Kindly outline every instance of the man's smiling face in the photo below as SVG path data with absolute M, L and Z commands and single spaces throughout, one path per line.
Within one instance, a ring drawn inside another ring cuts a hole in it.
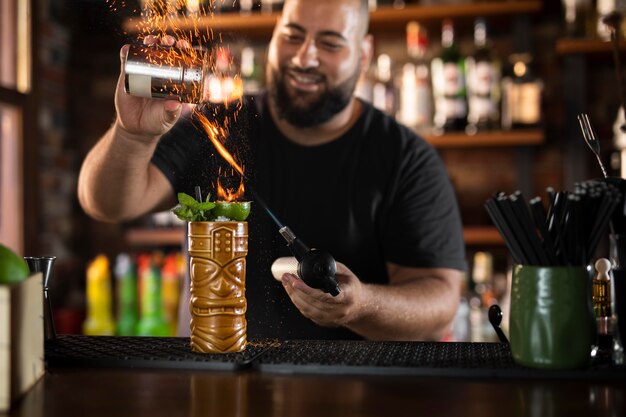
M 361 71 L 362 47 L 364 32 L 359 0 L 292 0 L 286 2 L 282 16 L 275 29 L 268 52 L 268 85 L 270 97 L 279 117 L 296 126 L 306 127 L 325 122 L 344 108 L 350 100 Z

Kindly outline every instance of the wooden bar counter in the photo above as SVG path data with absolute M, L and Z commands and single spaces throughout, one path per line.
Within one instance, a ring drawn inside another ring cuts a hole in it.
M 252 341 L 242 353 L 216 354 L 200 354 L 191 351 L 188 338 L 158 338 L 65 336 L 46 344 L 46 374 L 11 410 L 8 415 L 30 417 L 114 416 L 265 417 L 334 417 L 458 416 L 469 417 L 539 416 L 626 416 L 626 371 L 624 367 L 604 366 L 572 371 L 548 371 L 525 368 L 513 363 L 508 344 L 478 343 L 320 341 Z
M 10 416 L 38 417 L 107 416 L 189 416 L 198 417 L 279 416 L 283 417 L 332 416 L 394 417 L 399 416 L 484 416 L 623 416 L 626 412 L 626 388 L 623 381 L 509 380 L 477 380 L 457 378 L 403 377 L 393 376 L 271 375 L 247 371 L 239 372 L 152 371 L 134 370 L 72 369 L 49 372 L 10 412 Z

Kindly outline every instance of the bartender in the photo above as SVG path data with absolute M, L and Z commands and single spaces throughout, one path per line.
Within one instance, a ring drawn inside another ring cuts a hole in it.
M 310 287 L 294 275 L 284 274 L 280 282 L 272 279 L 270 267 L 275 258 L 291 255 L 275 225 L 257 204 L 249 218 L 249 247 L 246 284 L 248 338 L 319 339 L 440 340 L 448 333 L 458 305 L 463 272 L 466 266 L 461 222 L 455 194 L 444 166 L 435 150 L 415 133 L 353 95 L 357 81 L 370 64 L 374 40 L 368 32 L 368 0 L 286 0 L 268 48 L 265 93 L 235 103 L 203 106 L 205 115 L 220 124 L 229 119 L 227 143 L 232 144 L 246 169 L 246 184 L 255 189 L 281 221 L 310 246 L 330 252 L 337 261 L 337 277 L 342 291 L 337 297 Z M 122 68 L 115 95 L 116 117 L 114 123 L 88 154 L 81 168 L 77 192 L 83 209 L 95 219 L 110 222 L 127 221 L 146 214 L 174 207 L 178 191 L 193 194 L 196 185 L 216 196 L 218 172 L 224 172 L 222 160 L 180 102 L 174 99 L 156 100 L 137 97 L 124 93 L 124 64 L 127 45 L 121 50 Z M 167 44 L 175 43 L 173 38 L 165 36 L 157 41 Z M 155 42 L 151 36 L 143 42 Z

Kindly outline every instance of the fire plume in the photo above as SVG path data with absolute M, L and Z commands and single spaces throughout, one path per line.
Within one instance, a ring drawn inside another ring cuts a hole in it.
M 222 127 L 212 123 L 208 119 L 203 113 L 196 108 L 194 108 L 194 116 L 199 123 L 218 152 L 243 178 L 244 174 L 244 169 L 228 151 L 222 143 L 219 138 L 224 138 L 226 135 L 226 130 Z
M 229 202 L 241 200 L 244 195 L 245 189 L 243 179 L 241 179 L 238 189 L 236 191 L 229 189 L 224 188 L 221 184 L 219 177 L 217 183 L 217 194 L 219 200 Z

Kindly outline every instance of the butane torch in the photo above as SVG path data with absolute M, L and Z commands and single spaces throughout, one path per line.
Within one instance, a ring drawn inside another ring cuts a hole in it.
M 331 254 L 325 251 L 313 248 L 309 248 L 304 242 L 295 236 L 291 229 L 287 226 L 282 224 L 252 187 L 248 186 L 255 199 L 263 208 L 274 222 L 279 228 L 279 232 L 286 241 L 288 246 L 294 257 L 283 257 L 276 259 L 272 266 L 272 274 L 277 280 L 281 280 L 283 273 L 291 273 L 296 275 L 312 288 L 320 289 L 325 292 L 329 293 L 333 296 L 337 296 L 342 291 L 336 278 L 336 263 Z
M 291 273 L 295 274 L 299 277 L 308 285 L 313 288 L 317 288 L 329 293 L 333 296 L 337 296 L 341 291 L 340 287 L 335 277 L 336 271 L 336 264 L 334 259 L 328 252 L 309 247 L 296 237 L 291 230 L 286 226 L 279 228 L 279 232 L 287 242 L 287 244 L 294 256 L 297 263 L 290 257 L 279 258 L 272 264 L 272 273 L 276 279 L 280 279 L 284 273 Z

